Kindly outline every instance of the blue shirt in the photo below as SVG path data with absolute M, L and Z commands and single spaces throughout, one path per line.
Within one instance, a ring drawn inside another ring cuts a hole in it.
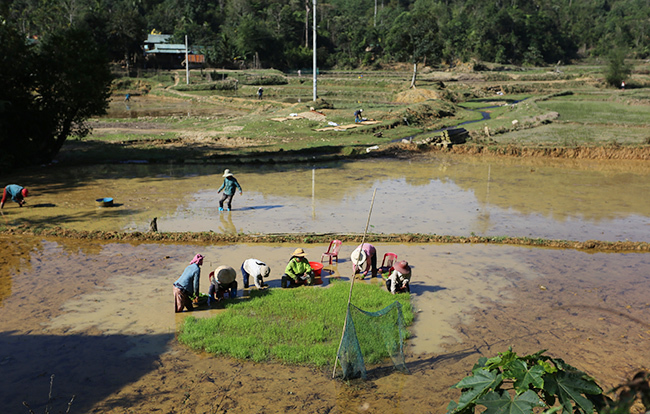
M 181 288 L 191 296 L 196 296 L 199 292 L 200 268 L 198 264 L 194 263 L 186 267 L 182 274 L 179 278 L 174 284 Z
M 6 190 L 8 194 L 14 202 L 18 202 L 22 200 L 24 198 L 22 194 L 23 187 L 20 186 L 15 184 L 10 184 L 5 187 Z
M 240 185 L 236 179 L 237 178 L 235 178 L 231 176 L 225 178 L 223 183 L 222 186 L 217 190 L 219 191 L 223 190 L 225 195 L 234 195 L 237 189 L 241 192 L 242 190 Z

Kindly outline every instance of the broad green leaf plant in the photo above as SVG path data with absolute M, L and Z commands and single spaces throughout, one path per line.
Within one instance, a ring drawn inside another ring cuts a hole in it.
M 478 406 L 482 406 L 478 411 L 484 414 L 525 414 L 542 411 L 546 414 L 557 412 L 583 414 L 591 414 L 600 407 L 605 400 L 601 387 L 585 373 L 558 359 L 543 355 L 545 349 L 534 354 L 520 357 L 511 349 L 492 358 L 481 357 L 472 370 L 472 374 L 459 382 L 453 387 L 463 390 L 458 402 L 450 401 L 447 414 L 474 414 Z

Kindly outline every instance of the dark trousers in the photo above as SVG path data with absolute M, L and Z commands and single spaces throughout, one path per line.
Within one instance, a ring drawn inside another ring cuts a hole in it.
M 306 273 L 306 279 L 303 279 L 299 276 L 297 281 L 292 278 L 286 274 L 283 275 L 281 281 L 281 288 L 291 288 L 303 285 L 304 284 L 311 286 L 314 285 L 315 280 L 315 276 L 313 272 Z
M 219 205 L 222 209 L 224 206 L 224 202 L 228 203 L 227 204 L 227 208 L 230 209 L 233 207 L 231 205 L 234 194 L 229 195 L 224 193 L 223 194 L 221 200 L 219 201 Z
M 216 285 L 210 283 L 209 294 L 210 299 L 214 299 L 216 293 L 216 297 L 220 300 L 224 297 L 226 292 L 229 292 L 229 297 L 234 299 L 237 295 L 237 281 L 234 281 L 228 284 L 220 284 Z
M 242 263 L 241 270 L 243 278 L 243 282 L 244 288 L 249 288 L 249 279 L 250 275 L 244 268 L 243 264 Z

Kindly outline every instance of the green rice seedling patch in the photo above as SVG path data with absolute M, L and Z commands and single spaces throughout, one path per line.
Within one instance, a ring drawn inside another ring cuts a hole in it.
M 257 361 L 274 361 L 293 364 L 321 366 L 332 364 L 336 356 L 347 309 L 349 283 L 334 282 L 326 288 L 314 287 L 287 289 L 252 290 L 249 300 L 229 300 L 224 303 L 225 311 L 208 318 L 187 317 L 180 329 L 179 341 L 195 350 L 202 350 L 217 355 L 224 355 Z M 359 282 L 354 285 L 352 304 L 367 311 L 376 311 L 382 309 L 397 300 L 401 303 L 406 326 L 412 324 L 413 316 L 408 295 L 392 295 L 380 286 Z M 361 347 L 367 363 L 376 363 L 389 356 L 380 338 L 363 340 Z

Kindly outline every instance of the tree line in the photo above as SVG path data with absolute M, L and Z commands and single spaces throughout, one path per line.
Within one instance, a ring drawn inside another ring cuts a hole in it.
M 645 58 L 650 57 L 650 0 L 317 0 L 316 9 L 318 65 L 324 68 L 342 68 L 369 67 L 394 62 L 453 64 L 474 59 L 504 64 L 539 65 L 567 62 L 582 57 L 606 55 L 614 48 L 623 50 L 628 57 Z M 191 44 L 204 46 L 208 64 L 216 68 L 257 62 L 263 67 L 285 70 L 312 67 L 312 50 L 313 0 L 9 0 L 5 17 L 24 37 L 41 38 L 62 29 L 74 27 L 91 33 L 92 39 L 108 51 L 111 60 L 137 65 L 142 62 L 141 45 L 152 30 L 173 36 L 174 42 L 183 43 L 186 34 Z

